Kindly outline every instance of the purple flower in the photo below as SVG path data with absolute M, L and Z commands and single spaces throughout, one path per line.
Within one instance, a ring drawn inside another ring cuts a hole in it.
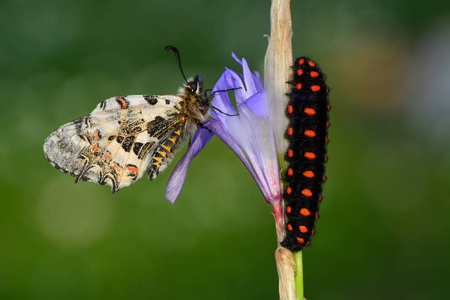
M 173 203 L 180 193 L 186 177 L 188 167 L 191 161 L 209 141 L 214 133 L 238 156 L 247 168 L 263 194 L 267 202 L 273 205 L 278 203 L 282 196 L 279 175 L 279 170 L 274 135 L 266 101 L 266 94 L 259 74 L 251 72 L 245 59 L 239 60 L 233 53 L 232 57 L 243 67 L 243 76 L 227 68 L 211 92 L 219 91 L 234 90 L 236 101 L 237 111 L 231 103 L 227 92 L 216 92 L 211 106 L 216 109 L 211 111 L 211 116 L 214 120 L 205 122 L 204 126 L 210 130 L 199 128 L 196 132 L 189 148 L 177 165 L 169 179 L 166 190 L 166 198 Z

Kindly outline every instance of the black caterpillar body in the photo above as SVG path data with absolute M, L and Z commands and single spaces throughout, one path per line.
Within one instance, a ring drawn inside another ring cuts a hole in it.
M 321 199 L 322 186 L 325 180 L 325 164 L 327 160 L 326 152 L 328 122 L 328 113 L 330 109 L 328 98 L 328 88 L 325 83 L 325 77 L 316 63 L 306 57 L 298 57 L 293 66 L 293 80 L 289 82 L 292 86 L 289 103 L 285 113 L 290 121 L 285 137 L 290 143 L 285 159 L 289 164 L 284 177 L 286 184 L 283 197 L 287 201 L 286 208 L 286 236 L 281 245 L 295 252 L 301 250 L 304 246 L 309 245 L 311 237 L 314 233 L 315 222 L 318 218 L 318 210 Z

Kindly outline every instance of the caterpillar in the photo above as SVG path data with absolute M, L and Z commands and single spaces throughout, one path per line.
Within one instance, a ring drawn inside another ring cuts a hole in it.
M 285 133 L 285 137 L 289 142 L 289 147 L 285 155 L 285 159 L 289 165 L 284 175 L 285 187 L 283 196 L 286 201 L 286 236 L 281 245 L 295 252 L 310 244 L 311 237 L 314 233 L 314 225 L 319 216 L 318 211 L 321 198 L 322 186 L 326 179 L 324 165 L 327 161 L 326 146 L 328 142 L 327 135 L 327 130 L 329 126 L 328 115 L 330 108 L 328 98 L 329 90 L 325 83 L 325 77 L 317 64 L 307 57 L 300 57 L 295 60 L 293 67 L 293 80 L 288 82 L 291 86 L 291 92 L 287 94 L 290 98 L 286 111 L 286 115 L 289 119 L 289 125 Z

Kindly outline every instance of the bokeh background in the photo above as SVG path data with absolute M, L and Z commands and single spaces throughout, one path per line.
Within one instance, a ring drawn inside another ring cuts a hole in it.
M 231 51 L 246 58 L 252 68 L 262 73 L 269 29 L 270 1 L 253 0 L 234 2 L 222 0 L 160 1 L 130 0 L 126 1 L 4 0 L 0 2 L 0 133 L 0 299 L 278 299 L 278 285 L 274 257 L 276 239 L 271 207 L 263 199 L 256 185 L 238 159 L 215 137 L 193 162 L 182 195 L 174 205 L 165 200 L 165 186 L 174 164 L 154 182 L 143 179 L 113 196 L 108 187 L 87 183 L 74 184 L 73 178 L 51 167 L 43 155 L 42 145 L 46 137 L 62 124 L 87 114 L 101 101 L 114 95 L 175 93 L 183 82 L 172 53 L 165 53 L 164 46 L 171 44 L 180 49 L 186 76 L 201 74 L 207 87 L 212 87 L 226 66 L 238 70 L 238 66 L 230 56 Z M 305 296 L 309 299 L 442 299 L 448 297 L 450 233 L 450 151 L 450 2 L 442 0 L 424 2 L 416 0 L 320 1 L 294 0 L 292 4 L 294 54 L 314 57 L 328 75 L 332 105 L 328 173 L 320 219 L 312 245 L 304 251 Z

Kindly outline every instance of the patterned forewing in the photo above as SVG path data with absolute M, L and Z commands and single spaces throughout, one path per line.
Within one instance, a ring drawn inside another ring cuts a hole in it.
M 140 178 L 147 169 L 150 163 L 149 176 L 152 180 L 162 172 L 173 157 L 173 152 L 178 146 L 180 140 L 172 138 L 179 133 L 183 133 L 186 121 L 184 115 L 184 99 L 177 95 L 149 96 L 136 95 L 109 98 L 98 105 L 91 114 L 63 125 L 52 133 L 46 140 L 44 144 L 44 151 L 51 164 L 57 168 L 76 177 L 76 181 L 85 180 L 110 185 L 115 192 Z

